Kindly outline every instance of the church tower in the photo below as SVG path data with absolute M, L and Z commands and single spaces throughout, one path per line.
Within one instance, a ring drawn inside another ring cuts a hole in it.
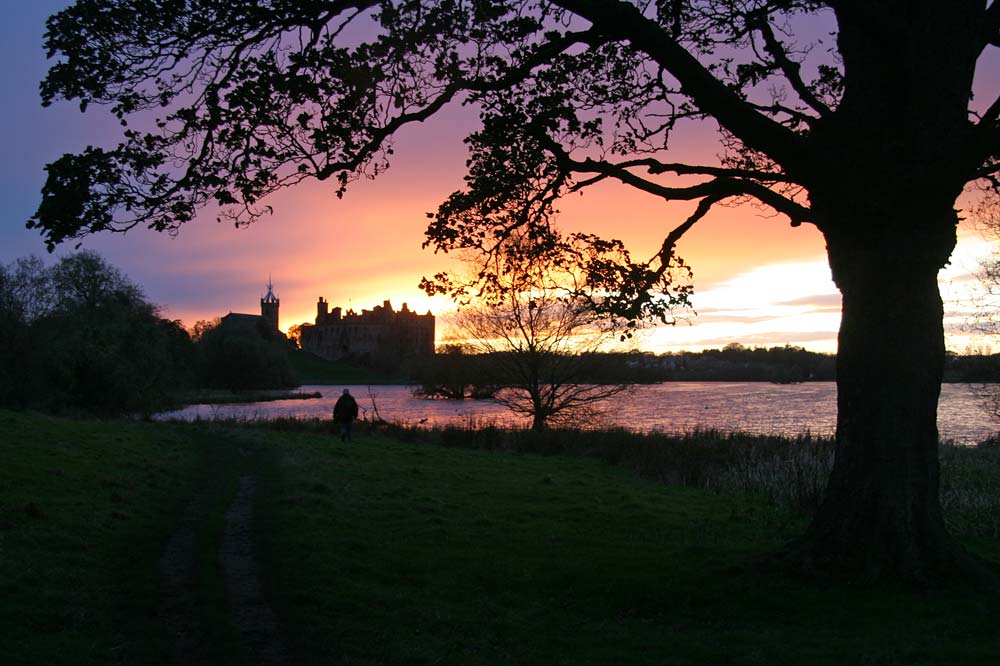
M 269 330 L 279 330 L 279 307 L 280 301 L 274 294 L 270 274 L 267 286 L 267 293 L 261 300 L 261 318 Z

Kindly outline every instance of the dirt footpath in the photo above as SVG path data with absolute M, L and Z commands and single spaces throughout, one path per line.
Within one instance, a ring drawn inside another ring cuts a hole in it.
M 270 666 L 284 665 L 288 663 L 287 654 L 279 637 L 276 617 L 261 595 L 260 578 L 253 533 L 253 512 L 256 478 L 250 475 L 242 475 L 239 480 L 239 491 L 226 513 L 222 548 L 219 555 L 223 569 L 229 601 L 231 623 L 238 630 L 244 650 L 254 659 L 252 663 Z
M 202 480 L 182 514 L 175 530 L 166 543 L 159 561 L 162 595 L 160 615 L 171 641 L 173 662 L 187 666 L 216 663 L 219 646 L 209 646 L 209 641 L 228 632 L 237 636 L 239 655 L 231 655 L 237 662 L 265 666 L 284 666 L 290 663 L 274 612 L 262 597 L 259 564 L 255 549 L 254 526 L 254 500 L 257 488 L 256 474 L 245 471 L 238 478 L 238 490 L 225 512 L 221 535 L 214 535 L 219 545 L 216 562 L 198 562 L 198 552 L 199 526 L 210 524 L 212 486 L 222 480 L 209 474 Z M 199 567 L 220 567 L 225 589 L 225 610 L 207 613 L 203 606 L 211 596 L 197 589 Z M 205 617 L 220 617 L 227 617 L 230 626 L 225 628 L 201 626 Z M 241 452 L 241 462 L 245 462 L 246 454 Z

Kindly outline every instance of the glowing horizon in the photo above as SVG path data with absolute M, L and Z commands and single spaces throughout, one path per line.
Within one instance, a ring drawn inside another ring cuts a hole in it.
M 737 342 L 749 347 L 791 345 L 826 353 L 835 353 L 840 316 L 840 297 L 830 277 L 825 257 L 815 255 L 811 259 L 763 264 L 727 278 L 694 292 L 694 313 L 673 325 L 639 330 L 634 340 L 617 347 L 655 352 L 697 351 Z M 414 286 L 408 290 L 399 288 L 399 278 L 385 276 L 326 290 L 311 279 L 294 280 L 286 290 L 279 276 L 275 278 L 275 292 L 281 300 L 281 329 L 287 331 L 292 325 L 314 322 L 316 301 L 320 295 L 332 306 L 359 311 L 372 309 L 388 299 L 396 311 L 404 305 L 419 313 L 430 312 L 437 317 L 437 345 L 452 340 L 446 317 L 455 307 L 444 297 L 429 297 Z M 964 234 L 949 266 L 941 273 L 940 284 L 946 307 L 945 322 L 949 351 L 961 352 L 982 342 L 980 336 L 965 330 L 972 311 L 974 273 L 978 260 L 992 249 L 989 243 L 971 234 Z M 263 277 L 255 289 L 235 304 L 217 311 L 202 311 L 179 317 L 189 326 L 199 319 L 210 319 L 232 312 L 256 313 L 265 290 Z

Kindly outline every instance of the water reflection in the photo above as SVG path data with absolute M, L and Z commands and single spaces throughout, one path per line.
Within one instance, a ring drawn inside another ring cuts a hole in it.
M 630 393 L 608 400 L 603 415 L 591 417 L 585 425 L 597 427 L 615 425 L 638 431 L 684 432 L 697 428 L 714 428 L 726 431 L 737 430 L 761 434 L 795 435 L 807 432 L 831 436 L 835 430 L 836 408 L 836 388 L 833 382 L 815 382 L 787 385 L 739 382 L 670 382 L 660 384 L 635 386 Z M 300 390 L 321 392 L 320 399 L 222 405 L 193 405 L 180 410 L 157 415 L 157 419 L 250 419 L 278 417 L 313 418 L 330 418 L 334 401 L 346 387 L 356 396 L 365 416 L 372 417 L 376 409 L 383 419 L 403 424 L 444 425 L 526 425 L 525 421 L 492 401 L 455 401 L 414 399 L 409 386 L 348 386 L 304 386 Z M 946 384 L 942 388 L 938 419 L 941 437 L 964 443 L 975 443 L 997 431 L 998 425 L 980 408 L 980 402 L 967 384 Z

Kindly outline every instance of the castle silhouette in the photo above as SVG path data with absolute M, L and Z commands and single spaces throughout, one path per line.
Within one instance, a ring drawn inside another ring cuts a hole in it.
M 328 360 L 348 360 L 385 367 L 397 365 L 405 359 L 434 355 L 435 318 L 430 311 L 422 315 L 410 310 L 405 302 L 399 311 L 394 310 L 389 300 L 385 300 L 382 305 L 358 313 L 351 309 L 344 312 L 339 306 L 330 310 L 328 302 L 320 295 L 317 305 L 317 313 L 314 324 L 302 323 L 300 342 L 302 349 Z M 221 318 L 221 325 L 246 330 L 256 330 L 265 337 L 283 340 L 287 337 L 279 330 L 279 315 L 280 301 L 274 293 L 272 281 L 269 275 L 266 294 L 260 299 L 261 315 L 230 312 Z
M 349 308 L 345 314 L 339 306 L 329 310 L 329 303 L 320 295 L 317 305 L 317 314 L 314 325 L 301 324 L 301 348 L 329 361 L 346 359 L 383 366 L 395 365 L 407 358 L 434 355 L 435 317 L 429 311 L 422 315 L 410 310 L 405 302 L 399 311 L 394 310 L 389 300 L 385 300 L 382 305 L 358 313 Z

